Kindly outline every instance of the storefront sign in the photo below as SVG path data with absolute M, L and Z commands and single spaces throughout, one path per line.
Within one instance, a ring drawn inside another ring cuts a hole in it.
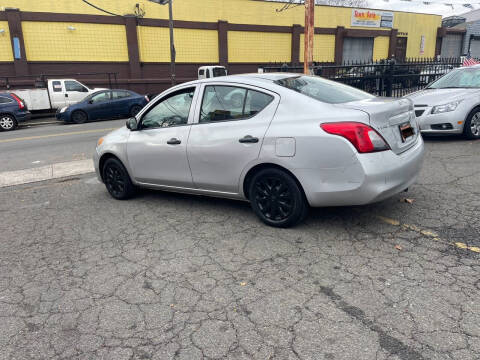
M 358 9 L 352 9 L 351 26 L 366 27 L 374 27 L 378 28 L 382 27 L 387 28 L 393 28 L 394 13 L 390 12 L 374 10 Z

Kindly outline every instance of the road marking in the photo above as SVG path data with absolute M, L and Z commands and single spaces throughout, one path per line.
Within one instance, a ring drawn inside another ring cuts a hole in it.
M 25 126 L 32 127 L 30 126 L 40 125 L 57 124 L 64 123 L 61 121 L 45 121 L 43 122 L 29 122 L 18 124 L 22 127 Z
M 118 129 L 118 127 L 114 127 L 116 128 L 104 128 L 100 129 L 88 130 L 69 132 L 54 134 L 42 135 L 25 137 L 15 138 L 0 140 L 0 143 L 6 143 L 18 141 L 32 140 L 63 136 L 78 135 L 86 134 L 103 132 L 110 131 Z
M 377 218 L 385 223 L 395 226 L 401 227 L 407 230 L 411 230 L 423 235 L 431 238 L 436 241 L 443 243 L 447 245 L 456 247 L 461 249 L 465 249 L 473 252 L 480 253 L 480 247 L 470 246 L 464 243 L 458 242 L 451 242 L 447 240 L 442 239 L 439 235 L 434 232 L 429 230 L 425 230 L 420 228 L 415 225 L 407 224 L 402 224 L 400 221 L 386 217 L 382 216 L 377 216 Z
M 54 164 L 30 169 L 12 171 L 8 171 L 0 173 L 0 188 L 4 187 L 24 184 L 60 178 L 94 172 L 93 162 L 90 158 L 86 160 L 74 161 Z

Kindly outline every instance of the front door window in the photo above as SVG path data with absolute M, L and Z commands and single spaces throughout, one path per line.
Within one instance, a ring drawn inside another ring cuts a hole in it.
M 185 125 L 187 124 L 195 88 L 187 88 L 189 89 L 184 89 L 169 95 L 151 108 L 142 119 L 141 128 L 145 129 L 171 127 Z

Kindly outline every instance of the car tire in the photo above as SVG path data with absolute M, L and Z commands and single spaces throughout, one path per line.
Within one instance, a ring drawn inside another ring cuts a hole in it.
M 82 124 L 86 122 L 87 122 L 88 118 L 87 114 L 83 111 L 79 110 L 75 111 L 71 114 L 71 119 L 74 123 L 78 124 Z
M 465 120 L 464 129 L 464 136 L 468 139 L 480 139 L 480 108 L 475 108 L 468 116 L 466 122 Z
M 302 221 L 306 216 L 308 212 L 308 204 L 302 189 L 295 179 L 289 174 L 281 169 L 273 168 L 266 168 L 254 174 L 249 184 L 248 194 L 252 209 L 259 218 L 266 224 L 270 226 L 284 228 L 290 227 L 295 225 Z
M 118 159 L 114 158 L 110 158 L 105 161 L 102 170 L 102 177 L 106 187 L 110 195 L 114 198 L 118 200 L 125 200 L 131 198 L 135 194 L 136 190 L 125 167 L 123 165 Z
M 134 105 L 130 110 L 130 116 L 133 117 L 134 117 L 141 111 L 142 107 L 138 105 Z
M 0 115 L 0 130 L 3 131 L 11 131 L 17 128 L 18 124 L 16 120 L 12 115 L 4 114 L 5 115 Z

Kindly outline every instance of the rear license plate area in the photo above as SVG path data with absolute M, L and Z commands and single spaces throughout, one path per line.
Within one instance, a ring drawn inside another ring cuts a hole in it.
M 408 123 L 406 123 L 399 125 L 399 129 L 402 141 L 402 142 L 406 142 L 409 138 L 414 136 L 414 130 L 411 125 L 409 121 Z

